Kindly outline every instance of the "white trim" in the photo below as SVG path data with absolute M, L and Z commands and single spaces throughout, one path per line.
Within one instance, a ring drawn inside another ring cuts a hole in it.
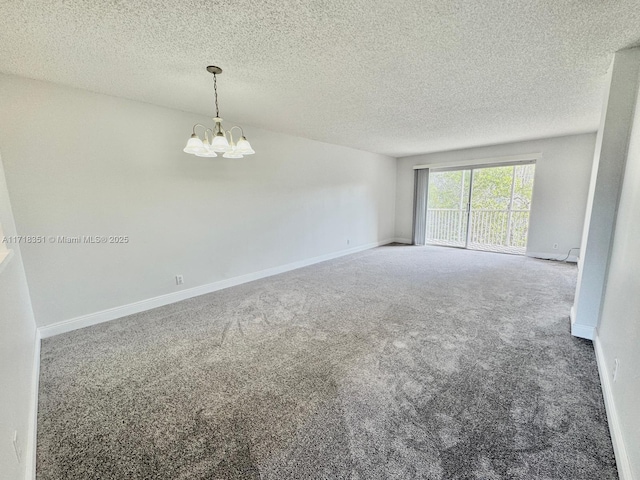
M 543 157 L 541 152 L 535 152 L 533 153 L 504 156 L 465 160 L 450 162 L 417 165 L 413 166 L 413 170 L 420 169 L 426 169 L 461 167 L 482 165 L 528 161 L 536 161 Z
M 13 248 L 8 250 L 4 250 L 0 252 L 0 273 L 3 271 L 6 266 L 14 256 L 14 252 Z
M 595 327 L 575 323 L 571 323 L 571 335 L 577 337 L 590 340 L 593 340 L 595 335 Z
M 595 334 L 594 346 L 598 368 L 603 394 L 608 423 L 615 455 L 619 478 L 621 480 L 633 480 L 629 459 L 626 450 L 622 433 L 620 426 L 620 422 L 615 405 L 611 381 L 606 365 L 604 354 L 597 334 Z
M 36 460 L 37 438 L 37 424 L 38 402 L 40 367 L 41 337 L 39 330 L 37 329 L 35 334 L 34 361 L 32 373 L 32 380 L 30 413 L 29 430 L 26 448 L 25 462 L 27 462 L 26 467 L 26 473 L 25 478 L 28 480 L 35 480 L 36 476 Z
M 594 340 L 596 333 L 595 327 L 588 326 L 576 323 L 575 310 L 575 305 L 573 305 L 570 310 L 571 334 L 573 336 L 590 340 Z
M 77 317 L 40 327 L 39 332 L 42 339 L 47 338 L 81 328 L 105 322 L 198 296 L 267 277 L 304 267 L 373 248 L 393 242 L 393 238 L 327 254 L 260 271 L 239 276 L 159 296 Z
M 546 260 L 565 261 L 568 263 L 577 263 L 579 258 L 578 256 L 573 254 L 568 256 L 568 258 L 566 254 L 551 254 L 547 252 L 526 252 L 525 256 Z

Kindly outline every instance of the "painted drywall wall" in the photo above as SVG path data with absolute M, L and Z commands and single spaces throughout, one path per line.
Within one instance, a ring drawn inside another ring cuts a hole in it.
M 633 473 L 632 478 L 640 478 L 640 416 L 638 412 L 638 401 L 640 394 L 640 311 L 640 252 L 637 247 L 640 236 L 640 223 L 637 216 L 640 211 L 640 109 L 636 108 L 622 189 L 620 199 L 602 313 L 597 335 L 604 355 L 605 370 L 610 376 L 610 383 L 616 410 L 631 469 Z M 613 380 L 613 370 L 616 358 L 620 362 L 615 382 Z
M 541 153 L 536 165 L 527 250 L 527 254 L 551 258 L 564 258 L 570 249 L 580 245 L 596 135 L 592 133 L 489 146 L 400 158 L 397 163 L 396 236 L 407 241 L 411 240 L 412 226 L 414 183 L 413 166 L 418 165 L 456 163 L 469 161 L 535 153 Z M 558 243 L 558 249 L 553 249 L 553 243 Z
M 572 333 L 576 336 L 593 339 L 602 309 L 602 301 L 610 255 L 616 215 L 630 139 L 629 135 L 633 119 L 638 87 L 640 83 L 640 47 L 616 52 L 608 76 L 608 88 L 606 92 L 594 158 L 584 229 L 581 264 L 578 278 L 574 305 L 572 309 Z
M 23 480 L 32 465 L 34 406 L 33 398 L 36 393 L 32 391 L 34 383 L 34 354 L 36 338 L 36 330 L 19 244 L 9 244 L 7 250 L 12 250 L 12 256 L 0 264 L 0 478 L 10 480 Z M 0 221 L 2 232 L 0 239 L 17 235 L 6 185 L 4 171 L 0 157 Z M 13 443 L 14 431 L 18 431 L 18 444 L 22 454 L 20 463 L 18 462 Z
M 24 234 L 59 237 L 94 236 L 128 237 L 127 243 L 101 244 L 47 243 L 24 246 L 23 255 L 37 324 L 43 326 L 138 301 L 338 251 L 394 238 L 395 158 L 247 127 L 245 132 L 257 153 L 244 159 L 200 158 L 181 152 L 195 122 L 213 124 L 211 118 L 13 76 L 0 76 L 0 139 L 16 223 Z M 175 286 L 175 275 L 184 275 L 184 286 Z
M 640 237 L 640 223 L 637 216 L 640 211 L 640 109 L 636 108 L 619 206 L 607 283 L 598 333 L 598 337 L 604 354 L 605 369 L 610 375 L 612 393 L 626 448 L 634 478 L 640 478 L 640 415 L 638 415 L 638 401 L 640 394 L 640 313 L 640 254 L 637 241 Z M 613 380 L 613 369 L 616 358 L 620 362 L 615 382 Z

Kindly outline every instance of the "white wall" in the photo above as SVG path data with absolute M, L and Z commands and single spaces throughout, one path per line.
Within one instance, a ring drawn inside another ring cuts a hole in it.
M 636 109 L 616 224 L 607 284 L 603 304 L 603 309 L 598 330 L 598 339 L 603 353 L 604 369 L 608 374 L 616 410 L 634 478 L 640 479 L 640 413 L 639 409 L 640 389 L 640 291 L 640 250 L 638 244 L 640 237 L 640 225 L 638 212 L 640 212 L 640 109 Z M 616 357 L 619 361 L 619 369 L 615 383 L 611 377 Z
M 616 52 L 608 74 L 608 83 L 596 145 L 584 227 L 581 263 L 576 289 L 575 301 L 572 310 L 572 334 L 584 338 L 593 339 L 602 309 L 602 302 L 610 256 L 616 216 L 629 143 L 638 87 L 640 83 L 640 47 Z
M 245 131 L 257 154 L 243 159 L 199 158 L 181 152 L 195 122 L 213 124 L 210 118 L 17 77 L 0 75 L 0 140 L 16 222 L 23 235 L 127 235 L 131 241 L 125 245 L 28 245 L 23 248 L 24 263 L 39 327 L 168 293 L 375 242 L 394 238 L 396 160 L 389 157 L 261 130 L 245 126 Z M 184 274 L 185 286 L 176 287 L 174 275 Z
M 607 406 L 621 480 L 640 479 L 640 412 L 639 408 L 640 390 L 640 284 L 640 251 L 638 247 L 640 235 L 640 110 L 637 106 L 632 118 L 626 162 L 615 225 L 606 286 L 602 302 L 602 311 L 597 331 L 596 344 L 606 398 L 610 400 Z M 640 89 L 636 78 L 635 104 L 640 98 Z M 618 371 L 614 382 L 613 373 L 616 358 L 619 362 Z M 640 53 L 636 49 L 635 65 L 640 66 Z
M 596 135 L 594 133 L 560 137 L 442 152 L 400 158 L 397 163 L 396 216 L 396 237 L 410 241 L 412 231 L 413 199 L 413 166 L 418 165 L 465 162 L 474 160 L 536 153 L 540 153 L 541 157 L 536 163 L 527 254 L 555 258 L 564 258 L 569 250 L 580 245 Z M 557 250 L 552 249 L 554 243 L 560 244 Z
M 35 325 L 31 308 L 28 288 L 22 262 L 19 245 L 9 245 L 14 255 L 0 266 L 0 478 L 10 480 L 25 478 L 28 466 L 32 464 L 32 449 L 33 413 L 32 391 L 34 371 Z M 5 180 L 3 166 L 0 158 L 0 223 L 5 236 L 16 236 L 16 231 Z M 22 451 L 22 461 L 18 464 L 13 445 L 13 433 L 18 430 L 18 443 Z

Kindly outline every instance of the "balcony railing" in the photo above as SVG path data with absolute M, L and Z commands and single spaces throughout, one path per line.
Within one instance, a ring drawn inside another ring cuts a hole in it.
M 525 254 L 530 210 L 493 210 L 483 209 L 471 210 L 471 218 L 469 224 L 469 232 L 467 236 L 467 225 L 469 212 L 465 209 L 427 209 L 426 242 L 433 244 L 465 247 L 474 249 Z

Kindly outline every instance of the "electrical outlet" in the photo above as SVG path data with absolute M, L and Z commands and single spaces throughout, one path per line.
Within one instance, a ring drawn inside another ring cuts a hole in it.
M 183 285 L 184 283 L 184 279 L 183 275 L 176 275 L 175 279 L 176 281 L 176 285 Z
M 19 443 L 18 434 L 17 430 L 14 430 L 13 440 L 13 444 L 14 450 L 18 463 L 21 463 L 22 454 L 22 450 Z
M 558 249 L 559 245 L 558 243 L 554 243 L 552 248 L 554 249 Z
M 614 383 L 616 381 L 619 367 L 619 360 L 616 358 L 614 361 L 613 378 Z

